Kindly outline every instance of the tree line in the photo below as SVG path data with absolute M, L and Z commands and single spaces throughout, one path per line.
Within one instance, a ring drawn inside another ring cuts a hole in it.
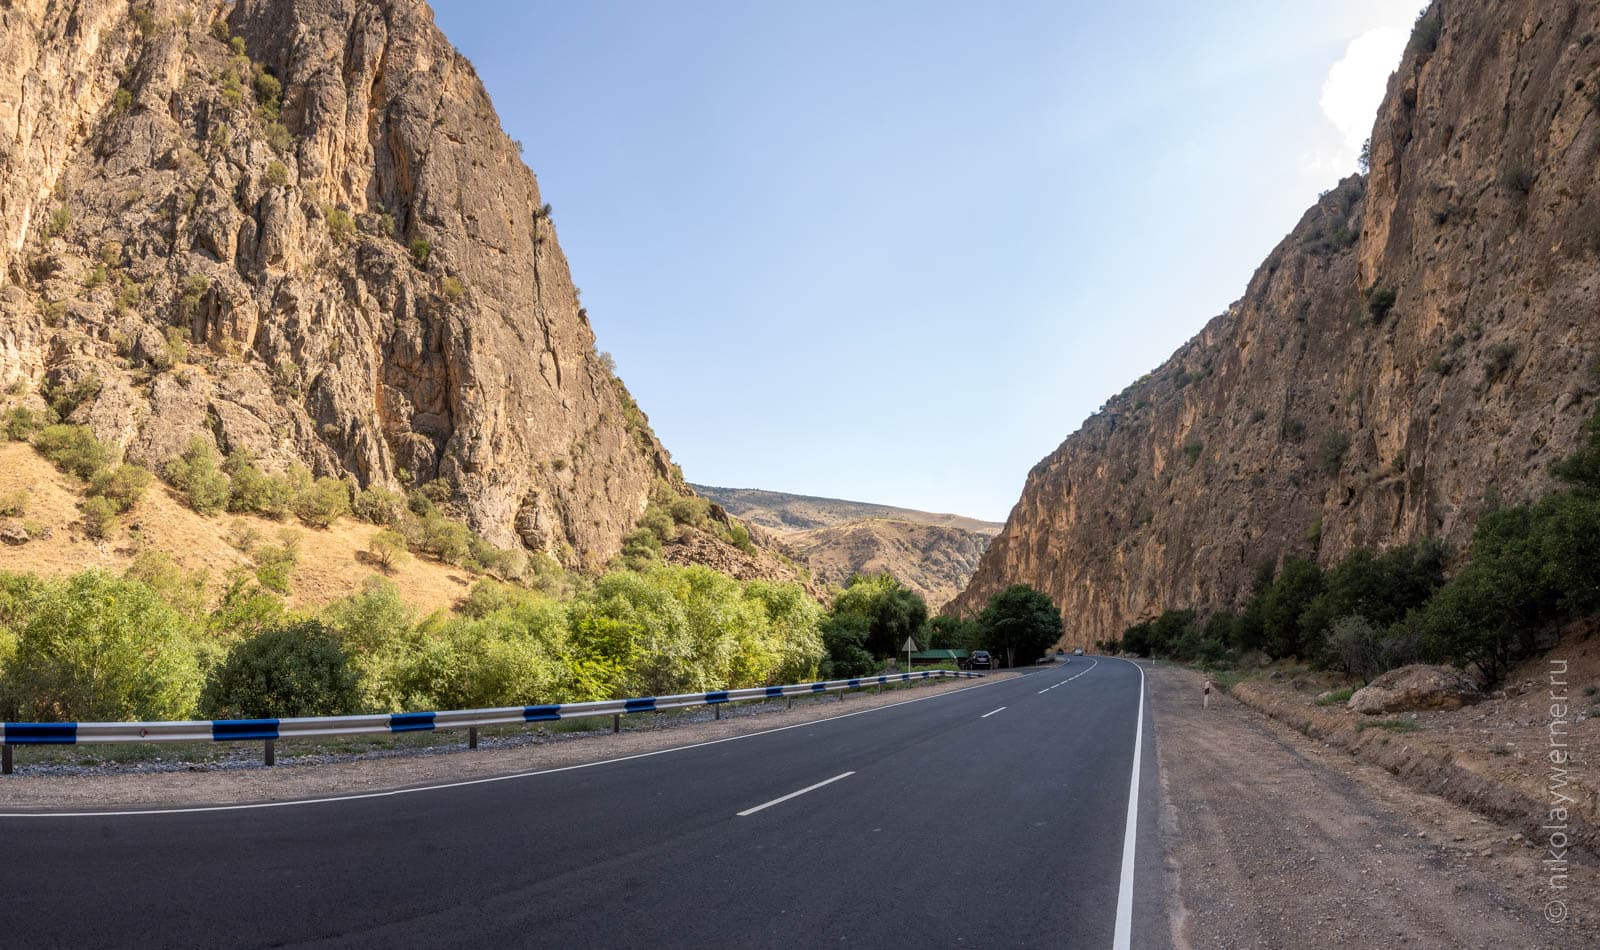
M 1476 668 L 1489 683 L 1499 682 L 1515 664 L 1535 653 L 1544 638 L 1568 622 L 1600 616 L 1600 415 L 1599 411 L 1585 423 L 1585 442 L 1574 454 L 1552 466 L 1551 472 L 1567 486 L 1531 503 L 1497 508 L 1481 516 L 1458 568 L 1446 575 L 1452 552 L 1430 539 L 1381 553 L 1360 549 L 1326 569 L 1307 559 L 1289 558 L 1279 567 L 1269 563 L 1259 568 L 1249 601 L 1237 612 L 1217 611 L 1202 619 L 1194 610 L 1172 610 L 1127 628 L 1120 639 L 1099 644 L 1104 649 L 1208 663 L 1255 651 L 1273 658 L 1294 658 L 1367 680 L 1397 666 L 1426 661 Z

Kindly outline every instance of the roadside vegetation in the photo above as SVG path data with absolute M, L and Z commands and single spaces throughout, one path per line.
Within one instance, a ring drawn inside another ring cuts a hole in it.
M 1586 423 L 1586 442 L 1576 453 L 1552 466 L 1552 472 L 1568 486 L 1532 503 L 1500 508 L 1482 516 L 1458 567 L 1446 578 L 1450 552 L 1430 540 L 1381 553 L 1359 550 L 1325 570 L 1312 561 L 1289 557 L 1279 568 L 1268 562 L 1258 572 L 1252 597 L 1238 613 L 1220 612 L 1202 618 L 1192 610 L 1167 610 L 1156 618 L 1128 628 L 1120 639 L 1099 644 L 1102 649 L 1225 667 L 1247 655 L 1296 660 L 1365 681 L 1393 668 L 1416 662 L 1445 663 L 1478 670 L 1489 684 L 1498 683 L 1516 663 L 1534 654 L 1543 638 L 1571 621 L 1600 617 L 1600 415 L 1599 411 Z

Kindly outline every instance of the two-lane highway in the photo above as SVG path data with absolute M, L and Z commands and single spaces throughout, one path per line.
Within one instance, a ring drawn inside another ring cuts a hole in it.
M 6 899 L 0 942 L 6 945 L 674 946 L 856 943 L 867 946 L 1112 947 L 1122 916 L 1132 946 L 1164 946 L 1166 933 L 1154 829 L 1155 755 L 1139 669 L 1126 661 L 1082 657 L 1019 677 L 818 722 L 616 761 L 510 778 L 305 803 L 74 816 L 0 817 L 0 892 Z M 1143 725 L 1138 808 L 1130 808 L 1136 728 Z

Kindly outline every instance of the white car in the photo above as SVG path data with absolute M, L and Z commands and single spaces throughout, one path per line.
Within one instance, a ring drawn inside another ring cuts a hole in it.
M 1076 648 L 1073 653 L 1074 656 L 1083 656 L 1085 651 L 1081 648 Z

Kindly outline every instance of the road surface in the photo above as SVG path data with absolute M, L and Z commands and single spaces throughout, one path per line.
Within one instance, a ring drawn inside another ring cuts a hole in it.
M 824 721 L 587 767 L 390 794 L 287 805 L 66 816 L 0 817 L 0 944 L 7 946 L 652 946 L 1113 947 L 1120 923 L 1134 948 L 1168 945 L 1162 888 L 1154 740 L 1140 669 L 1125 661 L 1080 657 L 1019 677 Z M 1142 727 L 1137 809 L 1129 809 L 1137 721 Z

